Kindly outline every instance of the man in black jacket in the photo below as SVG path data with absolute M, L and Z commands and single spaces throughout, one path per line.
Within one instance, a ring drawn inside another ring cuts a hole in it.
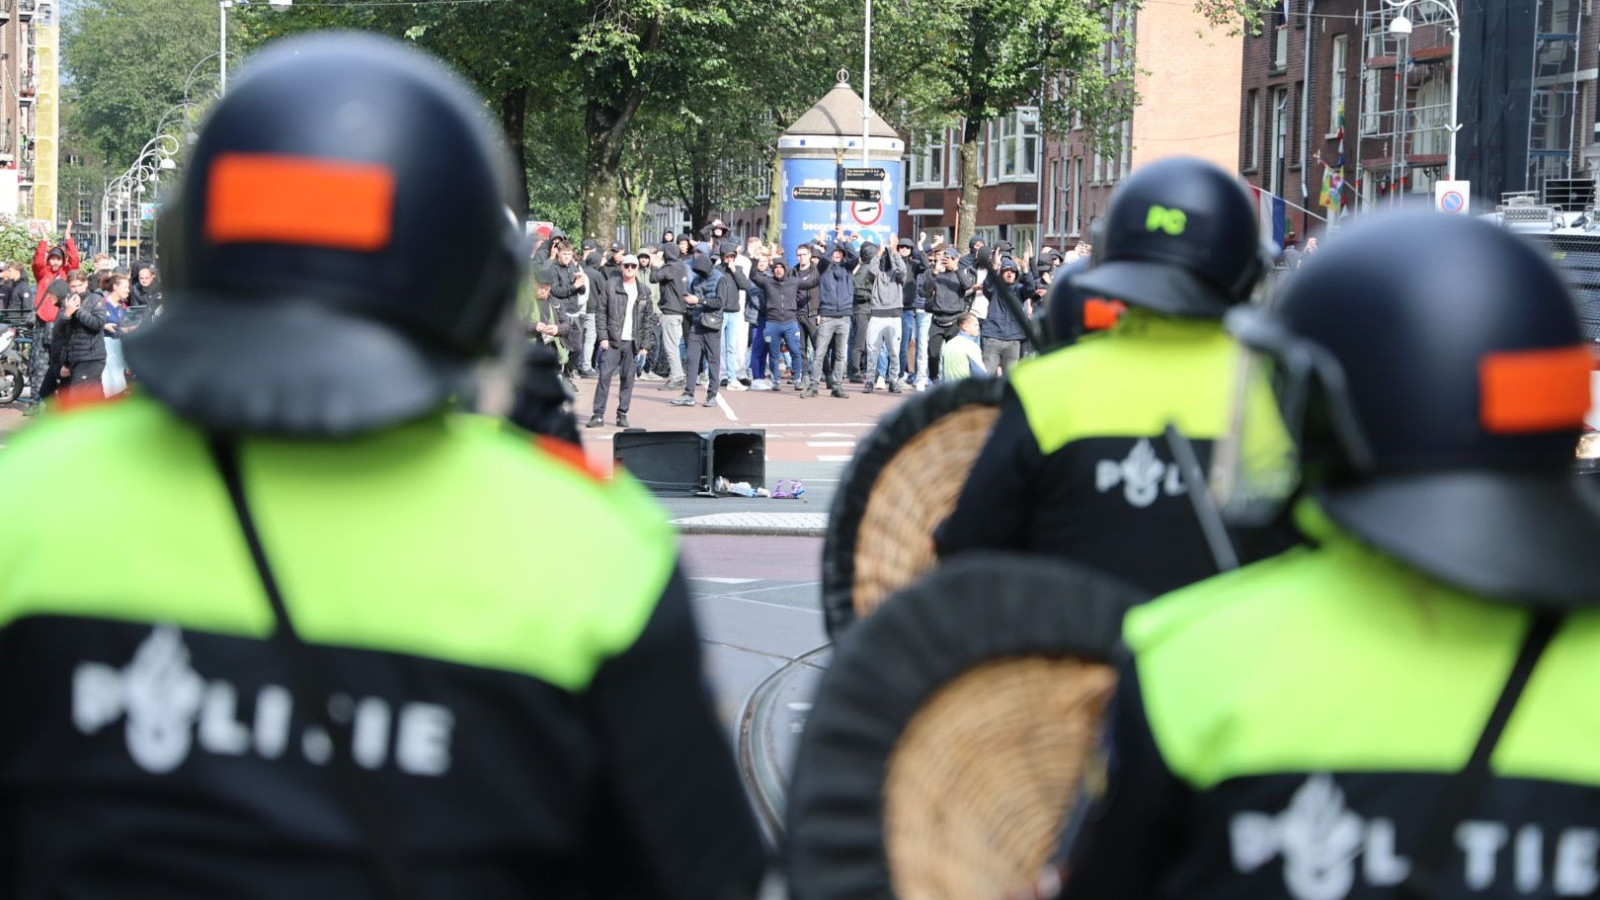
M 953 247 L 946 247 L 938 265 L 923 276 L 923 293 L 927 300 L 931 321 L 927 352 L 929 380 L 937 381 L 939 377 L 939 360 L 944 342 L 954 337 L 959 331 L 958 318 L 970 309 L 971 296 L 977 288 L 975 269 L 961 268 L 956 251 Z
M 73 273 L 67 283 L 75 289 L 65 298 L 56 328 L 65 332 L 65 344 L 61 375 L 64 379 L 69 377 L 74 393 L 80 390 L 91 395 L 101 391 L 101 379 L 107 356 L 103 332 L 108 319 L 101 293 L 82 291 L 87 285 L 79 280 L 80 273 Z M 102 290 L 112 290 L 116 282 L 128 279 L 126 274 L 106 274 L 102 281 Z
M 696 277 L 684 299 L 689 310 L 688 359 L 683 395 L 670 402 L 675 406 L 689 406 L 694 404 L 694 390 L 702 361 L 706 363 L 708 374 L 707 391 L 704 406 L 715 406 L 721 377 L 722 334 L 728 315 L 738 310 L 737 285 L 724 269 L 715 266 L 709 256 L 695 255 L 692 265 Z
M 879 247 L 870 241 L 862 243 L 859 255 L 860 260 L 853 277 L 853 303 L 851 319 L 848 377 L 850 383 L 861 384 L 864 371 L 876 368 L 876 360 L 869 366 L 866 361 L 867 333 L 872 311 L 871 299 Z
M 680 349 L 683 339 L 685 311 L 684 290 L 688 282 L 687 265 L 677 244 L 673 242 L 664 242 L 656 252 L 650 277 L 651 284 L 659 285 L 659 303 L 664 347 L 670 370 L 669 378 L 664 387 L 668 389 L 683 387 L 684 367 Z
M 790 349 L 793 384 L 796 391 L 803 390 L 803 352 L 801 348 L 801 331 L 797 319 L 797 298 L 802 290 L 815 287 L 819 278 L 814 267 L 806 274 L 788 274 L 784 261 L 764 254 L 756 260 L 756 270 L 747 278 L 736 271 L 733 276 L 739 287 L 747 291 L 752 283 L 758 286 L 765 296 L 766 323 L 763 337 L 771 355 L 769 369 L 773 389 L 777 389 L 780 378 L 779 357 L 786 345 Z
M 601 427 L 613 373 L 621 372 L 621 381 L 616 420 L 617 427 L 629 427 L 627 416 L 638 366 L 636 360 L 643 358 L 654 344 L 656 320 L 652 293 L 648 284 L 638 280 L 639 259 L 632 255 L 624 255 L 619 266 L 619 275 L 609 280 L 600 294 L 596 321 L 600 352 L 600 365 L 592 416 L 585 425 L 590 428 Z
M 819 286 L 817 291 L 819 302 L 810 382 L 803 396 L 814 397 L 824 376 L 824 362 L 832 348 L 833 362 L 831 371 L 827 373 L 828 385 L 834 397 L 847 398 L 843 385 L 847 362 L 848 340 L 854 303 L 854 284 L 853 273 L 858 263 L 858 257 L 843 240 L 842 233 L 837 233 L 832 247 L 818 260 Z

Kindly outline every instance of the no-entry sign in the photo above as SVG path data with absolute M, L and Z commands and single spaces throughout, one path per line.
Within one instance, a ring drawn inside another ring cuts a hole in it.
M 1439 181 L 1434 184 L 1435 207 L 1437 211 L 1449 214 L 1466 215 L 1470 214 L 1470 181 Z

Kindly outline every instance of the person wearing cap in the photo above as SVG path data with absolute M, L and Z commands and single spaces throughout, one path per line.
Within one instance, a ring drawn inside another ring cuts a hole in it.
M 621 258 L 619 274 L 610 279 L 601 293 L 597 314 L 597 327 L 600 337 L 600 367 L 592 414 L 585 427 L 602 427 L 612 379 L 620 371 L 620 389 L 617 406 L 616 425 L 621 428 L 629 427 L 628 412 L 639 364 L 648 354 L 655 341 L 656 330 L 658 326 L 653 294 L 648 283 L 639 278 L 639 257 L 628 253 Z
M 1100 261 L 1068 282 L 1057 278 L 1051 293 L 1074 289 L 1130 307 L 1106 336 L 1036 357 L 1010 372 L 999 416 L 950 516 L 935 532 L 936 551 L 944 558 L 975 551 L 1004 549 L 1052 555 L 1096 567 L 1154 594 L 1181 587 L 1216 573 L 1227 561 L 1203 528 L 1166 431 L 1170 424 L 1205 466 L 1214 441 L 1226 433 L 1226 401 L 1237 366 L 1238 346 L 1222 331 L 1221 317 L 1250 298 L 1270 265 L 1254 206 L 1232 175 L 1198 158 L 1173 157 L 1142 166 L 1119 186 L 1101 223 Z M 1263 532 L 1234 535 L 1243 544 L 1232 551 L 1251 559 L 1280 550 L 1293 540 L 1287 528 L 1266 528 Z
M 625 474 L 600 480 L 570 444 L 535 439 L 492 416 L 453 413 L 453 398 L 471 390 L 481 359 L 520 348 L 512 314 L 530 252 L 513 204 L 521 190 L 503 137 L 472 91 L 436 59 L 377 35 L 320 32 L 274 43 L 255 54 L 211 111 L 185 166 L 185 185 L 161 232 L 175 247 L 168 312 L 126 343 L 143 395 L 62 415 L 7 448 L 0 465 L 13 499 L 46 518 L 10 516 L 0 526 L 0 701 L 9 725 L 0 749 L 0 833 L 7 835 L 6 886 L 13 897 L 753 897 L 764 869 L 763 845 L 703 678 L 700 649 L 674 536 L 646 492 Z M 86 566 L 82 538 L 63 539 L 85 508 L 118 540 L 96 541 Z M 105 478 L 108 455 L 140 461 Z M 44 469 L 92 477 L 38 479 Z
M 1600 513 L 1591 486 L 1572 475 L 1572 457 L 1590 401 L 1590 361 L 1569 291 L 1555 268 L 1523 239 L 1479 220 L 1405 212 L 1355 224 L 1311 261 L 1274 306 L 1230 313 L 1228 328 L 1252 355 L 1235 391 L 1233 433 L 1218 449 L 1213 481 L 1226 517 L 1250 523 L 1287 508 L 1312 542 L 1300 549 L 1170 594 L 1129 613 L 1123 629 L 1129 651 L 1111 708 L 1104 750 L 1068 855 L 1067 897 L 1552 897 L 1592 895 L 1600 884 L 1600 768 L 1595 751 L 1595 684 L 1600 681 Z M 1263 430 L 1289 433 L 1282 453 L 1256 453 Z M 1273 390 L 1255 391 L 1248 375 L 1271 370 Z

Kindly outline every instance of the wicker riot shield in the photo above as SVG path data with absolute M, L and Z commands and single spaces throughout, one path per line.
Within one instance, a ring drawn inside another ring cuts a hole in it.
M 823 550 L 822 591 L 828 633 L 836 640 L 849 625 L 872 612 L 892 592 L 909 584 L 935 565 L 931 533 L 952 512 L 961 489 L 998 416 L 1005 383 L 997 378 L 974 378 L 943 385 L 908 400 L 866 438 L 846 470 L 834 500 Z
M 799 750 L 787 811 L 789 887 L 797 900 L 894 897 L 903 900 L 967 900 L 1001 897 L 1032 880 L 1053 851 L 1116 680 L 1108 659 L 1118 640 L 1123 613 L 1146 596 L 1109 576 L 1066 562 L 1004 554 L 962 556 L 890 598 L 837 643 L 833 662 L 822 679 Z

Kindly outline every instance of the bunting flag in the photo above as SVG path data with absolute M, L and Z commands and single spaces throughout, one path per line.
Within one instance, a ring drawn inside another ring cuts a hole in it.
M 1324 168 L 1323 175 L 1319 197 L 1319 202 L 1323 207 L 1331 209 L 1333 203 L 1332 168 L 1324 164 Z

